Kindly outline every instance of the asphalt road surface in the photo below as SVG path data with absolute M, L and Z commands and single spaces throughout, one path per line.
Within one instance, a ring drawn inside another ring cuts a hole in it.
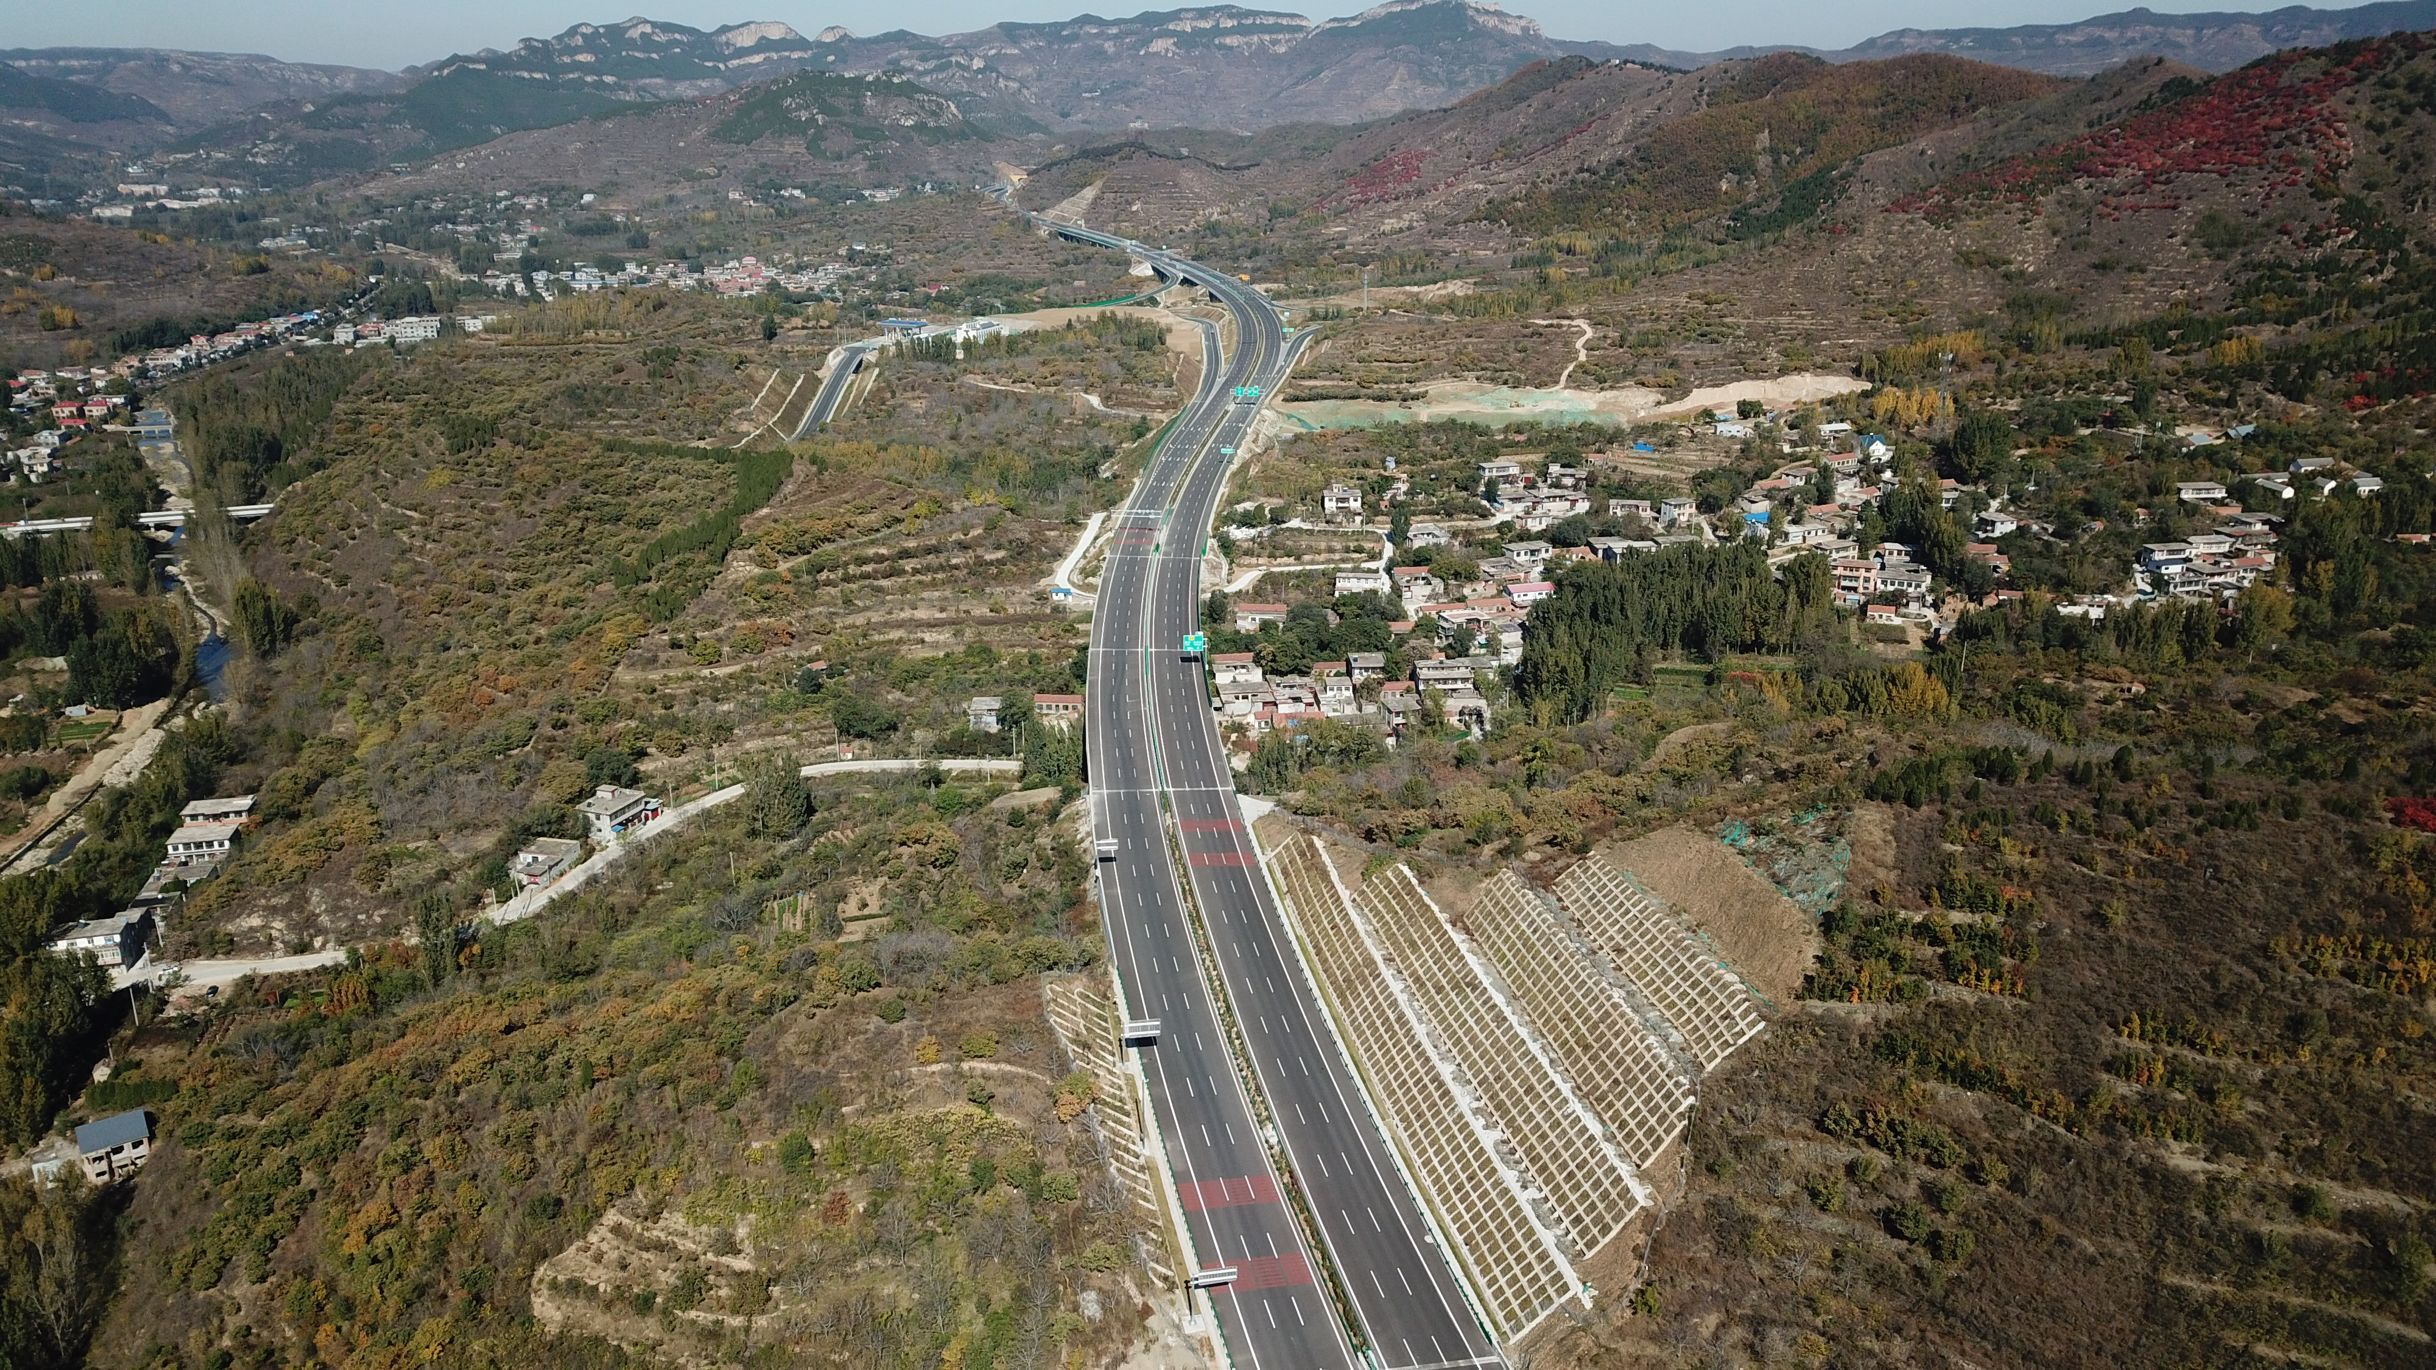
M 1113 236 L 1053 223 L 1060 234 L 1143 256 L 1164 276 L 1206 288 L 1230 312 L 1237 338 L 1155 453 L 1149 473 L 1117 520 L 1094 618 L 1087 728 L 1096 837 L 1118 843 L 1113 859 L 1099 862 L 1103 909 L 1128 1018 L 1158 1018 L 1162 1030 L 1142 1058 L 1196 1268 L 1235 1267 L 1235 1281 L 1212 1291 L 1229 1354 L 1239 1368 L 1344 1366 L 1354 1357 L 1316 1261 L 1287 1205 L 1286 1187 L 1299 1188 L 1376 1370 L 1453 1370 L 1504 1365 L 1406 1185 L 1288 947 L 1288 935 L 1242 819 L 1200 661 L 1182 653 L 1183 638 L 1201 629 L 1200 561 L 1230 463 L 1224 451 L 1241 443 L 1261 405 L 1236 398 L 1240 387 L 1257 386 L 1265 400 L 1287 376 L 1299 347 L 1266 297 L 1228 275 Z M 1235 1070 L 1191 935 L 1178 881 L 1177 852 L 1209 934 L 1209 949 L 1253 1069 L 1248 1085 Z M 1251 1092 L 1263 1097 L 1290 1175 L 1279 1175 L 1264 1140 Z
M 823 427 L 833 418 L 847 390 L 872 346 L 867 343 L 850 343 L 840 349 L 838 358 L 794 432 L 789 435 L 789 441 L 799 441 Z

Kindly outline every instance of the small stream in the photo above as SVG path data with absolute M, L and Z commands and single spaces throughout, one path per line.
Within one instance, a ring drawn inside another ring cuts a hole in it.
M 197 645 L 195 654 L 197 675 L 209 698 L 215 702 L 223 701 L 225 693 L 224 674 L 232 653 L 232 646 L 226 638 L 216 631 L 210 631 Z M 178 570 L 177 554 L 184 537 L 184 529 L 172 529 L 169 553 L 155 560 L 162 594 L 175 597 L 185 591 Z

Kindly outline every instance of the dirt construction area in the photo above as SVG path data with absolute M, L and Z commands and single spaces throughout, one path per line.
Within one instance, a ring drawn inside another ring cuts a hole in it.
M 1606 849 L 1606 855 L 1709 936 L 1717 948 L 1761 995 L 1779 1005 L 1790 1001 L 1819 949 L 1814 920 L 1725 844 L 1706 833 L 1679 827 L 1664 829 Z
M 1497 426 L 1514 422 L 1625 424 L 1695 416 L 1717 408 L 1731 410 L 1739 399 L 1754 399 L 1775 409 L 1867 389 L 1867 384 L 1848 376 L 1804 374 L 1700 388 L 1671 402 L 1663 391 L 1637 386 L 1606 390 L 1582 390 L 1565 387 L 1528 388 L 1449 380 L 1426 382 L 1420 400 L 1321 399 L 1284 402 L 1275 407 L 1285 419 L 1312 429 L 1359 427 L 1449 419 Z

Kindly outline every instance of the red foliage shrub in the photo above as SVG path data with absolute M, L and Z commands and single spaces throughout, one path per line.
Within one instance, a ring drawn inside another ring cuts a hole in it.
M 2425 797 L 2413 797 L 2395 796 L 2387 799 L 2385 805 L 2391 819 L 2399 825 L 2436 834 L 2436 799 Z
M 2253 176 L 2268 185 L 2297 186 L 2310 178 L 2330 177 L 2350 159 L 2351 140 L 2334 100 L 2362 77 L 2435 41 L 2425 34 L 2405 34 L 2333 53 L 2285 53 L 2224 76 L 2180 99 L 2089 134 L 1964 175 L 1891 203 L 1888 212 L 1917 214 L 1939 223 L 1950 223 L 1967 204 L 2035 204 L 2045 194 L 2073 180 L 2106 183 L 2127 193 L 2101 202 L 2100 212 L 2111 220 L 2127 212 L 2174 208 L 2173 202 L 2138 195 L 2192 175 Z

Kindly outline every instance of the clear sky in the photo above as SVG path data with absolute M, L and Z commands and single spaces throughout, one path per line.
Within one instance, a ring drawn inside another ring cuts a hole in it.
M 1183 7 L 1193 0 L 1140 0 L 1119 4 L 1088 0 L 898 0 L 878 7 L 824 0 L 408 0 L 105 0 L 92 4 L 0 0 L 0 47 L 114 45 L 267 53 L 286 60 L 331 62 L 391 69 L 558 32 L 576 22 L 609 22 L 628 17 L 609 6 L 635 4 L 651 17 L 707 28 L 743 20 L 780 20 L 808 33 L 835 23 L 861 34 L 901 28 L 930 33 L 962 32 L 1003 20 L 1058 20 L 1086 11 L 1110 15 Z M 1554 37 L 1652 43 L 1691 51 L 1778 42 L 1840 48 L 1891 28 L 1982 26 L 2066 21 L 2131 7 L 2130 0 L 1989 0 L 1960 5 L 1947 0 L 1710 0 L 1694 5 L 1633 0 L 1506 0 L 1505 9 L 1537 19 Z M 1358 12 L 1375 0 L 1237 0 L 1247 6 L 1330 16 Z M 2146 0 L 2159 11 L 2270 10 L 2285 0 Z M 2315 0 L 2320 8 L 2346 8 L 2360 0 Z

